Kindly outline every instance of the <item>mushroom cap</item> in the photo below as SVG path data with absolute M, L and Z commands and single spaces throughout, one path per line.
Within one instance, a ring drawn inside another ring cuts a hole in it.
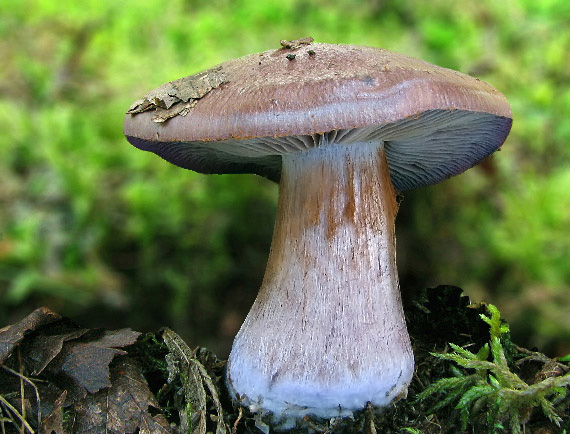
M 228 61 L 204 72 L 168 83 L 151 92 L 131 106 L 124 123 L 124 133 L 131 144 L 141 149 L 153 152 L 175 165 L 203 173 L 254 173 L 279 182 L 282 155 L 304 151 L 316 146 L 383 141 L 390 168 L 391 179 L 396 189 L 401 190 L 434 184 L 464 171 L 478 163 L 501 146 L 510 131 L 512 120 L 511 108 L 504 96 L 490 85 L 467 75 L 382 49 L 359 46 L 310 43 L 306 41 Z

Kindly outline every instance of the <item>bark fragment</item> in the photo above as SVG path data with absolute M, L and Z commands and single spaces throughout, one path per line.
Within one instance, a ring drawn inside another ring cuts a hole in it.
M 280 43 L 282 47 L 282 49 L 287 49 L 296 50 L 300 48 L 305 45 L 309 45 L 315 40 L 311 37 L 304 37 L 306 38 L 302 38 L 295 40 L 289 41 L 285 40 L 281 40 Z
M 227 82 L 228 80 L 221 66 L 219 66 L 203 72 L 176 80 L 165 84 L 149 92 L 142 98 L 134 102 L 126 113 L 134 115 L 150 110 L 155 110 L 156 114 L 153 118 L 154 122 L 162 123 L 171 118 L 179 115 L 184 116 L 196 105 L 198 101 L 214 89 Z

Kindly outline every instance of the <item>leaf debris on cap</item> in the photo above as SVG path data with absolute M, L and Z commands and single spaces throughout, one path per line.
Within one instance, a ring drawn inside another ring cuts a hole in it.
M 311 37 L 305 37 L 298 39 L 289 41 L 285 40 L 280 40 L 280 44 L 282 47 L 282 49 L 287 49 L 296 50 L 306 45 L 309 45 L 315 40 Z
M 149 92 L 142 98 L 134 102 L 126 113 L 134 115 L 150 110 L 155 110 L 156 114 L 153 118 L 153 122 L 162 123 L 169 119 L 178 115 L 185 116 L 198 102 L 202 98 L 214 89 L 228 81 L 222 67 L 218 66 L 197 74 L 185 77 L 165 84 Z

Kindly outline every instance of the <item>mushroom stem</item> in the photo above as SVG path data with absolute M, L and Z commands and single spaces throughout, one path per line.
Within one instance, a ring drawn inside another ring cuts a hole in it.
M 299 153 L 284 155 L 277 215 L 271 250 L 262 286 L 253 306 L 235 339 L 228 365 L 228 384 L 252 410 L 269 410 L 276 415 L 300 418 L 307 414 L 323 417 L 346 416 L 370 403 L 375 406 L 384 406 L 399 396 L 405 395 L 413 372 L 413 355 L 402 309 L 396 264 L 395 221 L 398 207 L 382 142 L 345 144 L 327 144 Z

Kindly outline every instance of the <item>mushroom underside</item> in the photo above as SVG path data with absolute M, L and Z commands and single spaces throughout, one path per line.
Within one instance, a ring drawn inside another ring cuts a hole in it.
M 345 145 L 370 141 L 384 142 L 392 183 L 397 191 L 431 185 L 469 169 L 497 150 L 508 134 L 512 122 L 510 118 L 487 113 L 461 110 L 431 110 L 392 123 L 352 129 L 345 129 L 307 135 L 280 137 L 264 137 L 244 139 L 230 139 L 218 141 L 164 142 L 157 140 L 131 136 L 126 136 L 132 144 L 140 149 L 153 152 L 168 161 L 181 167 L 203 173 L 254 173 L 278 182 L 281 176 L 282 156 L 304 151 L 327 144 Z M 161 125 L 157 125 L 156 137 L 160 137 Z

